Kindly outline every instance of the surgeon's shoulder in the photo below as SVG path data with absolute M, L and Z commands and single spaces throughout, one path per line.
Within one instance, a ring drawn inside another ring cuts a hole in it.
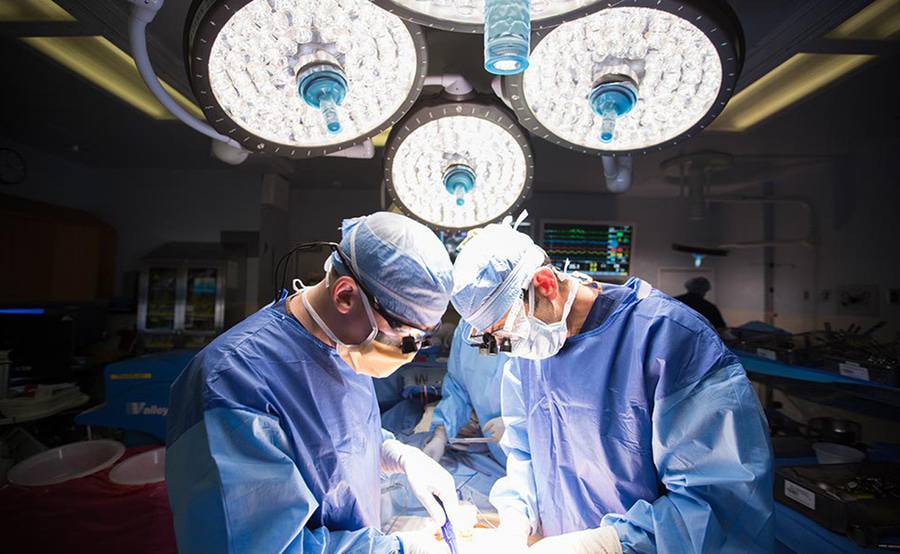
M 264 308 L 225 332 L 200 351 L 186 371 L 193 373 L 193 383 L 201 388 L 206 408 L 218 405 L 229 407 L 245 406 L 249 400 L 247 391 L 265 389 L 263 376 L 259 370 L 257 357 L 258 343 L 272 341 L 274 327 L 278 325 L 278 315 L 269 308 Z
M 703 317 L 685 305 L 657 290 L 653 290 L 650 295 L 638 304 L 636 316 L 644 320 L 646 354 L 648 359 L 662 365 L 658 392 L 664 395 L 674 390 L 701 379 L 711 372 L 739 362 Z
M 639 303 L 639 311 L 648 316 L 680 326 L 694 333 L 705 335 L 709 333 L 717 335 L 705 319 L 700 314 L 683 303 L 671 297 L 660 291 L 653 289 L 649 296 Z

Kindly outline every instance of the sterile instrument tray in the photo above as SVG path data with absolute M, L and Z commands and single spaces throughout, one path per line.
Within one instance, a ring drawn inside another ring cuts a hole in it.
M 851 360 L 846 357 L 830 356 L 825 357 L 823 369 L 837 373 L 845 376 L 896 387 L 900 385 L 900 368 L 891 368 L 885 367 L 866 361 Z
M 775 499 L 818 523 L 827 529 L 848 536 L 862 546 L 876 546 L 887 537 L 897 537 L 900 531 L 900 464 L 859 463 L 855 464 L 819 465 L 776 468 L 775 489 Z
M 797 365 L 815 367 L 821 365 L 822 347 L 819 338 L 823 333 L 818 332 L 810 332 L 791 335 L 782 333 L 763 333 L 763 332 L 735 329 L 731 331 L 736 335 L 736 340 L 730 341 L 730 345 L 733 350 L 751 354 L 790 365 Z

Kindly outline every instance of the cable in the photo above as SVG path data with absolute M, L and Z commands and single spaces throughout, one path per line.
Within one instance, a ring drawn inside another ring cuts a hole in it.
M 127 0 L 134 5 L 129 21 L 129 41 L 134 61 L 143 80 L 149 89 L 161 104 L 178 119 L 195 130 L 211 138 L 222 142 L 232 147 L 244 150 L 238 142 L 217 132 L 207 123 L 196 118 L 179 105 L 165 90 L 160 83 L 153 69 L 147 48 L 146 27 L 154 18 L 156 14 L 163 4 L 164 0 Z
M 334 243 L 320 242 L 315 242 L 311 243 L 303 243 L 295 247 L 280 257 L 273 270 L 273 286 L 276 302 L 279 297 L 282 289 L 284 288 L 290 259 L 296 252 L 304 250 L 320 249 L 323 247 L 329 247 Z M 279 270 L 281 270 L 281 274 L 279 277 Z

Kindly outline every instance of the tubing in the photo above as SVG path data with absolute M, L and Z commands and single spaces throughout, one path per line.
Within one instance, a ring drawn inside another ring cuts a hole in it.
M 129 41 L 136 66 L 142 78 L 152 93 L 163 106 L 178 119 L 195 130 L 211 138 L 225 143 L 233 147 L 242 149 L 241 145 L 236 141 L 217 132 L 207 123 L 196 118 L 179 105 L 165 90 L 160 83 L 152 67 L 147 48 L 146 31 L 147 24 L 153 20 L 163 2 L 159 2 L 153 7 L 142 7 L 136 4 L 129 19 Z

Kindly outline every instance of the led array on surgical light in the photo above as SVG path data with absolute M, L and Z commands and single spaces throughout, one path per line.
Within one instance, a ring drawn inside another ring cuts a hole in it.
M 417 112 L 409 117 L 401 135 L 392 139 L 386 159 L 386 177 L 391 195 L 405 212 L 433 226 L 445 229 L 465 229 L 486 224 L 504 215 L 521 202 L 530 183 L 532 164 L 530 149 L 520 129 L 509 116 L 491 120 L 490 115 L 501 111 L 486 112 L 484 107 L 480 118 L 458 104 L 452 112 L 450 108 L 425 113 Z M 419 121 L 421 125 L 413 127 Z
M 339 144 L 376 131 L 403 108 L 416 84 L 420 67 L 416 45 L 407 23 L 364 0 L 251 0 L 232 14 L 220 27 L 211 48 L 208 61 L 208 80 L 212 93 L 226 115 L 241 128 L 264 140 L 292 147 L 318 147 Z

